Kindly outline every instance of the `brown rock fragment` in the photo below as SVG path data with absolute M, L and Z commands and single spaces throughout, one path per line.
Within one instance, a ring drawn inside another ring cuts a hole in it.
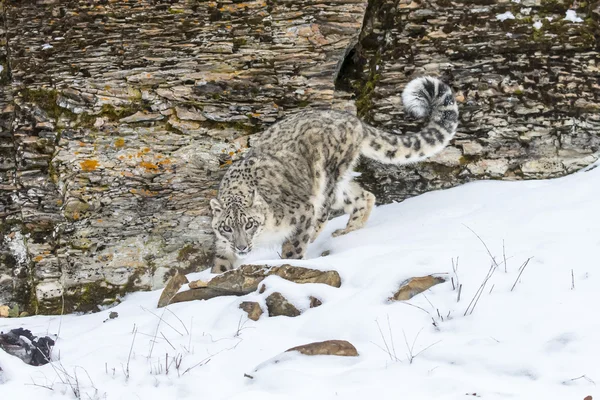
M 248 313 L 248 318 L 254 321 L 257 321 L 263 313 L 263 311 L 260 306 L 259 303 L 255 302 L 245 301 L 240 304 L 238 307 Z
M 165 287 L 158 302 L 157 308 L 163 307 L 169 304 L 173 298 L 184 284 L 188 283 L 186 276 L 177 272 L 174 276 L 170 278 Z
M 401 283 L 399 290 L 389 299 L 392 300 L 397 300 L 399 301 L 408 300 L 418 294 L 428 289 L 437 284 L 445 282 L 445 279 L 429 275 L 429 276 L 411 278 Z
M 273 267 L 263 265 L 243 265 L 239 268 L 214 277 L 206 286 L 211 287 L 218 288 L 248 293 L 255 291 L 262 280 L 271 275 L 277 275 L 284 279 L 297 283 L 323 283 L 335 287 L 341 287 L 341 279 L 339 275 L 336 271 L 325 271 L 293 266 L 287 264 L 279 266 Z
M 319 299 L 313 296 L 310 296 L 310 308 L 314 308 L 318 307 L 322 305 L 322 301 Z
M 358 353 L 356 349 L 350 342 L 343 340 L 327 340 L 329 341 L 315 342 L 291 348 L 285 352 L 297 351 L 305 355 L 324 355 L 347 356 L 358 356 Z
M 279 292 L 275 292 L 270 295 L 266 298 L 266 302 L 268 311 L 270 317 L 275 316 L 282 316 L 295 317 L 301 314 L 299 310 L 292 304 Z
M 244 294 L 244 293 L 215 288 L 209 288 L 205 287 L 203 288 L 192 289 L 178 293 L 173 297 L 169 303 L 170 304 L 195 300 L 206 300 L 217 297 L 224 296 L 240 296 Z

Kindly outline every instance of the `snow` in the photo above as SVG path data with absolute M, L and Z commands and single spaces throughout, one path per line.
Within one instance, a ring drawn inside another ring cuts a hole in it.
M 506 12 L 501 14 L 497 14 L 496 17 L 497 20 L 504 21 L 508 19 L 515 19 L 515 16 L 509 11 Z
M 597 306 L 600 302 L 600 274 L 596 265 L 600 247 L 598 201 L 600 194 L 600 167 L 555 180 L 515 182 L 475 182 L 448 190 L 432 192 L 399 203 L 376 208 L 365 228 L 334 240 L 329 234 L 346 223 L 344 217 L 332 220 L 318 240 L 309 247 L 307 260 L 291 261 L 297 265 L 338 271 L 343 279 L 341 289 L 318 284 L 297 285 L 274 276 L 266 279 L 266 293 L 174 304 L 165 309 L 155 309 L 161 291 L 131 294 L 117 307 L 94 314 L 0 319 L 0 331 L 23 326 L 38 335 L 59 334 L 51 365 L 31 367 L 0 351 L 4 382 L 0 387 L 3 399 L 73 399 L 72 385 L 84 399 L 228 399 L 232 400 L 405 398 L 413 400 L 428 399 L 579 399 L 599 393 L 594 383 L 600 381 Z M 263 316 L 256 322 L 248 320 L 238 306 L 241 301 L 260 301 L 277 289 L 305 311 L 297 318 Z M 460 302 L 450 280 L 406 302 L 390 302 L 386 300 L 406 278 L 442 273 L 462 285 Z M 360 357 L 306 356 L 282 351 L 295 346 L 330 339 L 348 340 L 357 347 Z M 483 289 L 472 313 L 464 315 L 490 269 L 491 259 L 479 235 L 499 265 Z M 249 256 L 248 261 L 278 263 L 274 250 L 263 250 Z M 323 306 L 309 310 L 306 298 L 312 294 L 323 301 Z M 209 272 L 190 274 L 190 278 L 209 277 Z M 119 312 L 119 318 L 108 320 L 109 311 Z M 454 274 L 451 260 L 458 258 L 458 270 Z M 332 250 L 328 257 L 318 256 L 325 250 Z M 531 257 L 529 264 L 520 273 L 519 268 Z M 178 374 L 173 357 L 181 361 Z
M 537 30 L 541 29 L 543 25 L 544 24 L 540 21 L 536 21 L 533 25 L 533 27 Z
M 583 19 L 577 16 L 576 11 L 572 10 L 567 10 L 566 13 L 564 20 L 570 21 L 575 23 L 579 23 L 583 22 Z
M 53 46 L 49 44 L 45 44 L 42 46 L 42 50 L 46 50 L 54 48 L 53 47 Z

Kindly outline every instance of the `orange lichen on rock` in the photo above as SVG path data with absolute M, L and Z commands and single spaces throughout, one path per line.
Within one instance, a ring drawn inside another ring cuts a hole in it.
M 142 161 L 141 163 L 140 161 L 140 166 L 147 170 L 146 171 L 150 172 L 154 172 L 158 170 L 159 169 L 158 165 L 148 162 Z
M 89 160 L 85 160 L 80 162 L 80 166 L 83 171 L 93 171 L 97 169 L 97 167 L 101 164 L 96 160 L 93 159 Z
M 125 140 L 122 138 L 116 138 L 114 142 L 114 146 L 118 148 L 124 147 L 125 143 Z

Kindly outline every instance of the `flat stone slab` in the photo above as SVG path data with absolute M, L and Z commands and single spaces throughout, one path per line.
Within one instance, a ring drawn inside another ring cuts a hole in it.
M 336 270 L 324 271 L 285 264 L 284 265 L 271 267 L 266 265 L 243 265 L 236 269 L 229 271 L 217 276 L 207 283 L 207 287 L 219 288 L 248 293 L 255 291 L 258 287 L 259 283 L 268 276 L 275 275 L 287 280 L 300 284 L 309 283 L 322 283 L 339 288 L 341 285 L 341 279 Z
M 357 356 L 359 355 L 354 345 L 347 341 L 343 340 L 326 340 L 328 341 L 315 342 L 290 348 L 286 352 L 298 351 L 302 354 L 311 356 L 316 355 L 352 356 Z
M 195 300 L 208 300 L 216 297 L 225 296 L 241 296 L 245 294 L 240 292 L 232 291 L 224 289 L 213 288 L 209 288 L 205 287 L 205 288 L 192 289 L 178 293 L 171 299 L 170 304 Z
M 427 276 L 411 278 L 401 283 L 401 284 L 398 290 L 389 300 L 403 301 L 408 300 L 418 294 L 423 292 L 436 285 L 442 283 L 446 281 L 444 278 L 430 275 Z

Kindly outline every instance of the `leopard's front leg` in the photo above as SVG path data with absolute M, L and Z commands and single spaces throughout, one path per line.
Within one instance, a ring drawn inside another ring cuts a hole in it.
M 291 259 L 302 259 L 306 252 L 309 242 L 313 238 L 315 231 L 315 222 L 314 207 L 310 205 L 306 205 L 303 212 L 296 213 L 291 217 L 290 224 L 295 227 L 292 236 L 283 243 L 282 250 L 282 258 Z
M 211 271 L 213 273 L 222 273 L 233 269 L 237 261 L 237 256 L 233 252 L 226 242 L 222 243 L 217 243 L 216 248 L 213 264 Z

